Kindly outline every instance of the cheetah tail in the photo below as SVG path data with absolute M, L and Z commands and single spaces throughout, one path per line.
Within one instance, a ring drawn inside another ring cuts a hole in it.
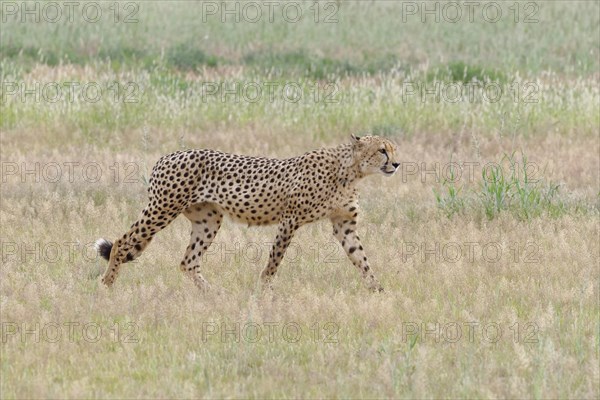
M 95 246 L 100 256 L 107 260 L 107 262 L 110 258 L 111 251 L 113 246 L 113 243 L 105 239 L 98 239 L 95 244 Z

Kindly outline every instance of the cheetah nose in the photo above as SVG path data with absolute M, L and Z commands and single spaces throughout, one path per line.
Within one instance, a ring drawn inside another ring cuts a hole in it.
M 401 163 L 392 163 L 392 165 L 394 168 L 398 168 L 400 164 Z

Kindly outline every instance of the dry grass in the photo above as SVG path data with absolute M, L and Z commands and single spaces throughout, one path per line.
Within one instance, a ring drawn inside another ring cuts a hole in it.
M 277 278 L 274 298 L 255 292 L 256 279 L 268 256 L 268 242 L 273 239 L 274 228 L 248 228 L 226 222 L 205 262 L 205 274 L 211 283 L 224 288 L 227 293 L 201 295 L 176 267 L 187 243 L 188 223 L 181 218 L 161 233 L 138 262 L 126 266 L 113 290 L 102 288 L 97 281 L 105 266 L 88 246 L 98 237 L 116 238 L 135 218 L 145 202 L 145 186 L 137 175 L 135 183 L 115 182 L 109 166 L 130 161 L 150 165 L 163 153 L 175 149 L 168 139 L 174 132 L 156 132 L 145 151 L 142 144 L 116 153 L 97 147 L 30 148 L 15 136 L 3 138 L 3 152 L 18 164 L 38 159 L 42 167 L 51 161 L 96 162 L 105 174 L 96 184 L 75 175 L 73 184 L 64 178 L 57 183 L 18 182 L 11 174 L 2 186 L 2 380 L 2 397 L 434 397 L 558 397 L 591 398 L 598 396 L 598 213 L 570 213 L 559 218 L 538 218 L 525 223 L 508 214 L 491 221 L 473 213 L 448 220 L 436 210 L 430 188 L 438 184 L 431 175 L 423 181 L 415 176 L 373 177 L 363 183 L 361 236 L 387 293 L 378 295 L 368 294 L 340 247 L 334 244 L 328 224 L 324 222 L 301 228 Z M 547 164 L 549 177 L 564 182 L 569 191 L 593 202 L 598 180 L 598 159 L 588 151 L 598 140 L 555 137 L 518 140 L 532 160 Z M 209 136 L 185 136 L 187 146 L 211 147 L 252 154 L 292 155 L 319 144 L 309 139 L 257 129 L 249 134 L 225 130 Z M 446 142 L 433 134 L 402 141 L 400 150 L 407 161 L 444 164 L 449 159 Z M 458 160 L 495 159 L 513 143 L 464 137 L 454 141 Z M 55 324 L 63 328 L 54 344 Z M 75 323 L 72 341 L 66 323 Z M 98 326 L 101 330 L 99 341 L 93 341 Z M 456 339 L 457 325 L 463 335 Z M 302 337 L 293 341 L 299 328 Z M 257 330 L 263 335 L 254 343 Z

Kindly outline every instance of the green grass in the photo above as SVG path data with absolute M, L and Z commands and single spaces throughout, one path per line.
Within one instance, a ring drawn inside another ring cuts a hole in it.
M 182 44 L 169 48 L 166 57 L 166 62 L 176 68 L 182 70 L 196 70 L 204 66 L 213 67 L 217 66 L 218 60 L 216 57 L 207 55 L 205 52 L 191 44 Z
M 573 8 L 564 2 L 550 2 L 539 8 L 539 24 L 513 23 L 508 17 L 496 24 L 476 22 L 422 24 L 417 17 L 400 22 L 402 7 L 391 2 L 379 3 L 352 2 L 340 4 L 338 23 L 316 25 L 309 17 L 293 25 L 280 20 L 247 24 L 221 23 L 217 17 L 202 21 L 200 4 L 188 2 L 173 4 L 151 2 L 141 4 L 136 24 L 115 23 L 109 18 L 92 25 L 79 20 L 68 24 L 24 24 L 10 19 L 2 26 L 0 76 L 4 82 L 28 85 L 73 81 L 83 84 L 90 80 L 107 86 L 115 82 L 136 85 L 135 103 L 121 104 L 104 95 L 101 102 L 90 104 L 53 103 L 24 101 L 18 96 L 5 96 L 6 88 L 3 84 L 1 128 L 7 131 L 19 126 L 42 126 L 50 130 L 61 129 L 62 123 L 80 132 L 85 140 L 94 137 L 102 139 L 110 132 L 122 132 L 148 124 L 155 126 L 208 129 L 228 121 L 241 127 L 269 122 L 283 128 L 313 132 L 314 138 L 325 138 L 331 130 L 368 131 L 391 137 L 409 137 L 424 132 L 455 132 L 467 129 L 481 136 L 547 135 L 549 129 L 569 135 L 596 135 L 600 117 L 597 112 L 598 34 L 598 3 L 582 2 Z M 218 96 L 203 102 L 202 83 L 297 83 L 305 95 L 298 104 L 282 100 L 280 95 L 275 101 L 224 101 Z M 76 73 L 57 78 L 31 72 L 42 65 L 91 67 L 93 71 L 83 78 Z M 472 99 L 467 84 L 495 84 L 490 93 L 483 87 L 476 87 Z M 260 44 L 252 43 L 250 32 L 260 31 Z M 439 84 L 441 97 L 425 94 Z M 320 91 L 319 99 L 314 101 L 314 86 L 329 87 Z M 452 90 L 463 85 L 463 95 L 457 98 Z M 501 91 L 498 97 L 486 97 L 497 88 Z M 167 16 L 178 23 L 165 23 Z M 408 84 L 414 92 L 407 96 Z M 576 17 L 578 24 L 569 23 Z
M 434 188 L 432 189 L 434 194 L 435 200 L 438 208 L 442 210 L 449 219 L 451 217 L 456 214 L 464 213 L 466 201 L 461 194 L 463 188 L 460 184 L 454 166 L 451 164 L 449 168 L 449 177 L 444 177 L 439 191 Z
M 482 170 L 480 179 L 475 188 L 465 188 L 456 173 L 456 168 L 450 163 L 448 176 L 443 178 L 439 189 L 433 188 L 435 200 L 438 208 L 449 218 L 457 214 L 462 214 L 468 211 L 474 213 L 482 212 L 490 221 L 504 212 L 512 213 L 516 217 L 522 220 L 545 216 L 558 217 L 568 212 L 586 212 L 577 204 L 568 202 L 559 190 L 559 184 L 547 182 L 537 165 L 529 163 L 525 154 L 521 152 L 518 158 L 516 152 L 504 154 L 499 162 L 488 163 Z
M 391 137 L 410 137 L 423 132 L 454 132 L 468 129 L 482 136 L 533 136 L 546 135 L 549 128 L 567 135 L 595 135 L 599 119 L 597 111 L 598 95 L 596 88 L 585 83 L 559 80 L 542 81 L 532 77 L 513 84 L 501 85 L 503 91 L 496 98 L 486 97 L 485 87 L 476 88 L 457 99 L 445 82 L 438 82 L 437 96 L 428 95 L 425 91 L 437 87 L 420 74 L 399 79 L 390 74 L 377 78 L 334 78 L 330 81 L 318 81 L 309 76 L 297 79 L 283 79 L 274 75 L 246 74 L 230 77 L 194 79 L 170 69 L 160 68 L 147 72 L 136 69 L 122 69 L 115 73 L 108 63 L 96 63 L 93 76 L 83 78 L 68 74 L 58 81 L 52 78 L 24 79 L 25 73 L 19 65 L 8 61 L 3 64 L 3 79 L 20 89 L 14 94 L 3 86 L 3 113 L 0 123 L 2 129 L 9 130 L 22 126 L 42 126 L 48 130 L 58 129 L 64 124 L 82 132 L 85 140 L 92 136 L 101 137 L 110 133 L 137 128 L 144 124 L 157 126 L 209 128 L 228 121 L 241 126 L 268 123 L 278 126 L 311 131 L 319 138 L 331 131 L 362 132 L 367 131 Z M 22 89 L 46 84 L 53 81 L 65 89 L 63 99 L 53 102 L 36 101 L 34 97 L 22 95 Z M 91 81 L 104 90 L 98 102 L 91 103 L 77 96 L 73 99 L 66 95 L 66 84 L 73 81 L 83 85 Z M 288 96 L 283 90 L 286 84 L 294 85 L 301 97 Z M 252 84 L 261 90 L 254 101 L 246 101 L 254 96 Z M 206 92 L 207 85 L 216 85 L 218 91 L 213 94 Z M 277 85 L 272 98 L 267 85 Z M 236 94 L 227 94 L 233 87 Z M 302 123 L 290 124 L 294 119 Z
M 504 84 L 507 83 L 507 77 L 501 72 L 495 69 L 486 69 L 477 65 L 468 65 L 462 61 L 455 61 L 449 63 L 446 65 L 435 68 L 427 73 L 427 80 L 430 81 L 439 80 L 445 82 L 460 82 L 465 84 L 475 82 L 495 82 Z
M 292 72 L 301 76 L 312 69 L 317 76 L 337 71 L 345 73 L 388 71 L 399 65 L 413 69 L 425 63 L 450 73 L 456 79 L 462 79 L 462 64 L 479 70 L 510 75 L 516 72 L 527 74 L 551 70 L 572 76 L 591 76 L 598 68 L 598 2 L 578 2 L 575 8 L 568 2 L 555 1 L 541 4 L 537 13 L 538 23 L 514 23 L 514 17 L 504 4 L 503 19 L 495 24 L 487 23 L 479 14 L 472 23 L 465 18 L 457 23 L 422 23 L 418 15 L 403 22 L 402 2 L 338 2 L 337 23 L 315 23 L 306 4 L 302 4 L 307 17 L 296 23 L 288 23 L 279 16 L 272 24 L 266 18 L 256 23 L 222 23 L 219 16 L 203 18 L 201 3 L 181 2 L 149 2 L 140 4 L 136 23 L 114 23 L 106 2 L 104 13 L 107 17 L 94 24 L 86 23 L 81 17 L 70 23 L 23 24 L 10 18 L 3 25 L 2 58 L 11 59 L 30 67 L 38 62 L 54 65 L 62 61 L 83 65 L 109 58 L 120 65 L 152 67 L 156 63 L 173 61 L 176 66 L 181 62 L 185 68 L 192 66 L 228 64 L 253 64 L 263 68 L 273 66 L 282 68 L 292 66 Z M 182 54 L 182 45 L 189 49 L 189 56 Z M 258 45 L 254 42 L 257 32 L 261 36 Z M 528 2 L 519 2 L 520 12 Z

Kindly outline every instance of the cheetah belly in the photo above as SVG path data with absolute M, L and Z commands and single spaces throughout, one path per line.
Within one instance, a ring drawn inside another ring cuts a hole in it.
M 268 225 L 278 223 L 284 209 L 285 199 L 285 194 L 280 186 L 272 183 L 267 179 L 227 179 L 227 176 L 216 176 L 197 188 L 194 203 L 203 202 L 210 202 L 216 204 L 225 215 L 229 215 L 232 220 L 252 226 L 257 225 Z

